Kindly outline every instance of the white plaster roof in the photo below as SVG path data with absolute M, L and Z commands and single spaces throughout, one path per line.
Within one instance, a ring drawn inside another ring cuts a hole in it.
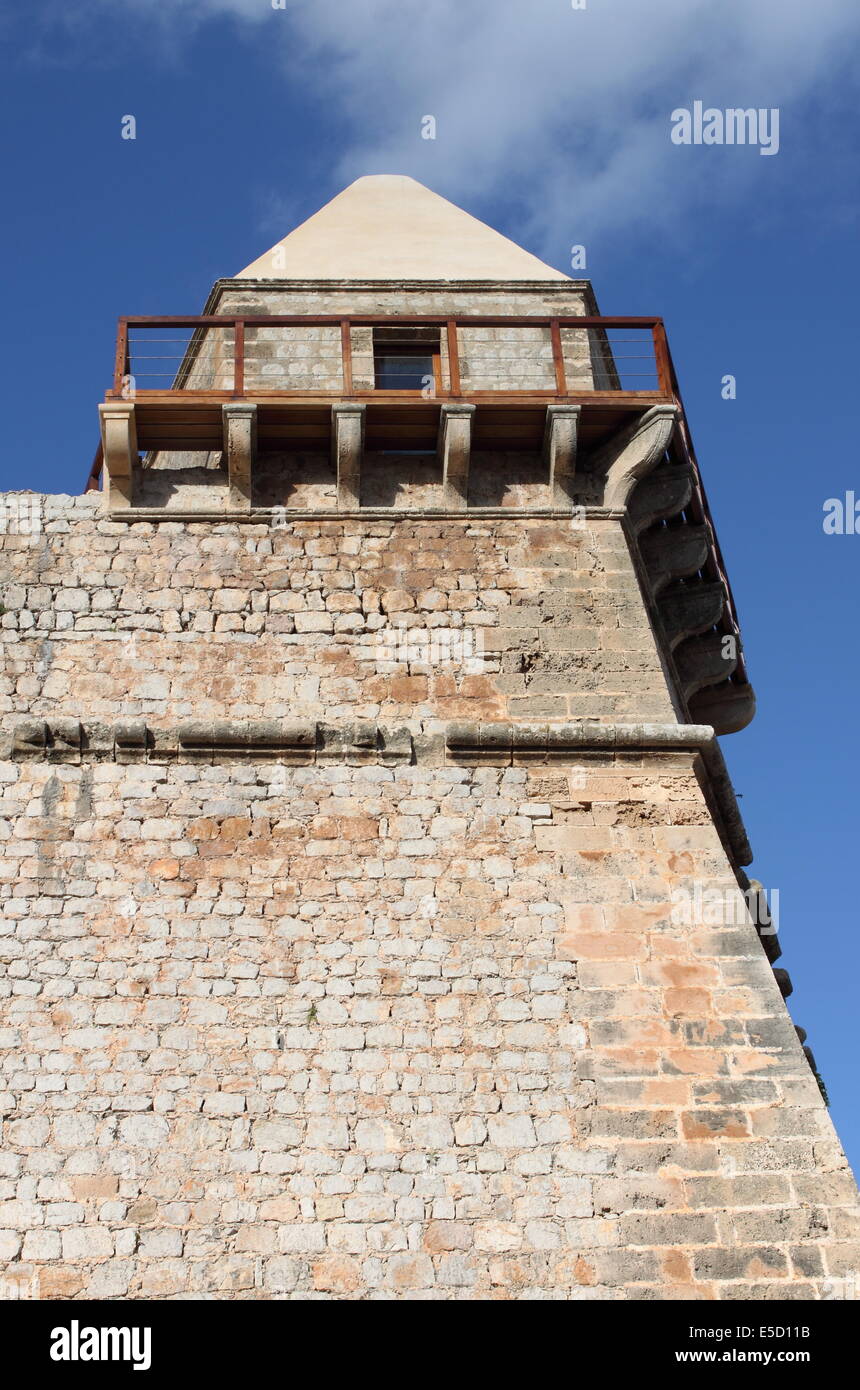
M 236 278 L 324 280 L 411 280 L 566 281 L 570 278 L 539 260 L 507 238 L 410 177 L 395 175 L 376 175 L 358 179 L 244 270 Z

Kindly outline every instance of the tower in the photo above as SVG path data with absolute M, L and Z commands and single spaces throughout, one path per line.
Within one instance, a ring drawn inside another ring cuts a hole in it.
M 122 319 L 91 490 L 75 498 L 9 494 L 3 538 L 4 754 L 4 1101 L 0 1250 L 6 1278 L 35 1282 L 41 1297 L 394 1298 L 823 1298 L 844 1296 L 858 1266 L 856 1189 L 772 967 L 779 954 L 766 901 L 744 872 L 752 857 L 716 737 L 744 727 L 754 710 L 735 611 L 660 319 L 601 318 L 588 283 L 558 273 L 410 179 L 362 178 L 237 277 L 217 282 L 200 318 Z

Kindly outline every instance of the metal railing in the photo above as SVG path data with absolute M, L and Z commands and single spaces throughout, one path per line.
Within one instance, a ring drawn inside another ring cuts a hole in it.
M 322 399 L 335 396 L 370 401 L 427 398 L 428 390 L 394 390 L 376 387 L 374 330 L 404 327 L 426 330 L 439 368 L 428 394 L 436 398 L 484 401 L 641 397 L 652 401 L 673 399 L 671 363 L 662 319 L 648 318 L 557 316 L 280 315 L 270 316 L 125 317 L 118 324 L 113 384 L 106 398 L 171 401 L 178 396 L 215 399 Z

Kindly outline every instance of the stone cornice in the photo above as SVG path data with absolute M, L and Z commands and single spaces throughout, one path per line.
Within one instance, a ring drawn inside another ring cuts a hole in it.
M 582 753 L 603 753 L 623 759 L 640 756 L 687 753 L 700 756 L 704 770 L 701 785 L 727 850 L 735 866 L 749 864 L 753 858 L 730 778 L 713 727 L 688 724 L 605 724 L 589 721 L 558 723 L 408 721 L 392 727 L 363 719 L 334 726 L 308 719 L 231 721 L 227 720 L 192 721 L 168 727 L 150 728 L 144 719 L 130 719 L 111 725 L 86 723 L 73 718 L 23 720 L 14 727 L 4 755 L 15 761 L 30 760 L 77 764 L 86 761 L 143 762 L 260 760 L 300 765 L 338 761 L 350 766 L 364 763 L 444 765 L 447 761 L 495 766 L 550 765 L 573 760 Z
M 398 294 L 435 293 L 505 295 L 522 294 L 532 296 L 561 294 L 584 300 L 584 310 L 587 315 L 599 317 L 600 309 L 590 280 L 546 280 L 503 282 L 488 280 L 458 280 L 442 281 L 381 279 L 377 280 L 303 280 L 224 278 L 216 281 L 207 297 L 203 310 L 204 315 L 216 313 L 224 292 L 321 294 L 342 293 L 385 293 Z
M 126 523 L 138 521 L 173 522 L 233 522 L 269 524 L 274 520 L 289 522 L 386 520 L 397 521 L 456 521 L 469 524 L 475 521 L 494 520 L 560 520 L 570 524 L 575 519 L 569 506 L 562 508 L 472 507 L 446 508 L 364 507 L 339 510 L 332 508 L 302 508 L 256 507 L 246 510 L 231 508 L 188 509 L 157 507 L 125 507 L 109 513 L 110 520 Z M 617 510 L 596 506 L 582 506 L 576 515 L 583 520 L 620 519 L 623 513 Z
M 272 290 L 310 292 L 319 293 L 333 290 L 370 291 L 390 290 L 395 293 L 402 290 L 433 292 L 454 290 L 466 292 L 505 293 L 540 293 L 587 294 L 596 305 L 592 284 L 588 279 L 572 280 L 497 281 L 493 280 L 396 280 L 390 279 L 356 280 L 333 279 L 329 280 L 270 278 L 251 279 L 238 277 L 218 279 L 210 292 L 207 303 L 218 297 L 224 290 Z

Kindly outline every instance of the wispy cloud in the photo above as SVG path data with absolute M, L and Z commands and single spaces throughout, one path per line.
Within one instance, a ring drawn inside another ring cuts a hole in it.
M 588 0 L 585 9 L 574 9 L 571 0 L 336 0 L 287 0 L 285 9 L 273 9 L 272 0 L 86 0 L 76 19 L 118 11 L 184 43 L 205 22 L 230 17 L 249 41 L 270 46 L 288 76 L 328 102 L 348 131 L 335 180 L 342 183 L 367 172 L 408 172 L 454 198 L 508 200 L 516 221 L 546 253 L 597 233 L 676 227 L 688 208 L 756 196 L 765 204 L 813 123 L 842 119 L 844 95 L 833 74 L 847 75 L 846 59 L 860 36 L 860 13 L 855 0 Z M 681 149 L 669 141 L 671 111 L 699 99 L 716 107 L 782 108 L 783 161 L 758 159 L 754 150 Z M 421 140 L 420 119 L 431 113 L 437 120 L 436 140 Z

